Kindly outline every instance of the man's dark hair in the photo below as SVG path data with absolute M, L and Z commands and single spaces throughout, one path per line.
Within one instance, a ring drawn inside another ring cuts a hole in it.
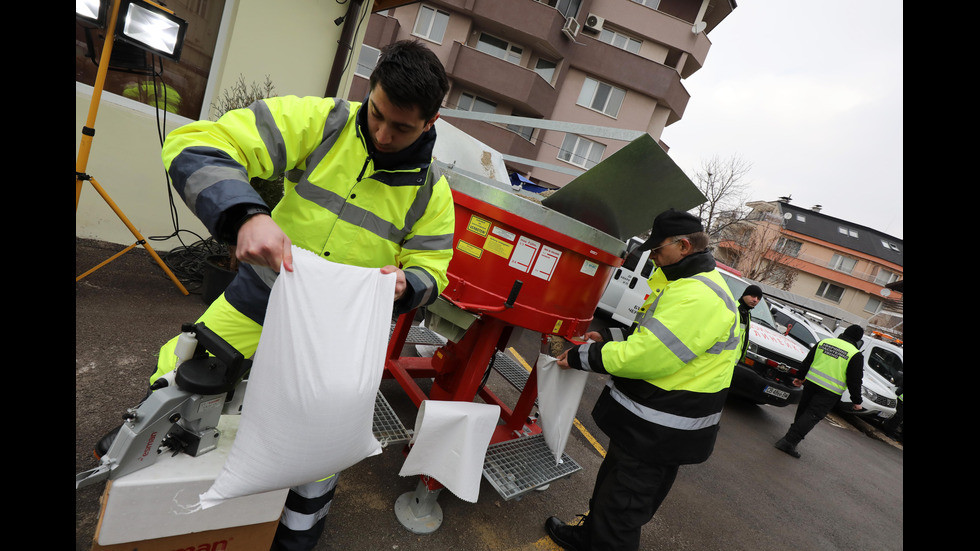
M 382 48 L 377 64 L 370 77 L 370 86 L 372 91 L 378 83 L 393 104 L 403 109 L 419 108 L 423 117 L 427 121 L 436 115 L 449 88 L 448 78 L 442 64 L 436 55 L 418 40 L 403 40 L 391 44 Z

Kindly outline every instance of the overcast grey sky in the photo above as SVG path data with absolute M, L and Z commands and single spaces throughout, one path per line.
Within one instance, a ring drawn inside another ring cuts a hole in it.
M 752 165 L 747 177 L 754 200 L 772 200 L 791 194 L 793 204 L 804 208 L 822 204 L 824 213 L 903 238 L 903 3 L 883 0 L 827 0 L 823 2 L 802 2 L 787 0 L 737 0 L 737 9 L 708 35 L 712 43 L 703 68 L 683 83 L 692 96 L 681 120 L 665 129 L 662 137 L 673 160 L 690 176 L 706 158 L 739 156 Z

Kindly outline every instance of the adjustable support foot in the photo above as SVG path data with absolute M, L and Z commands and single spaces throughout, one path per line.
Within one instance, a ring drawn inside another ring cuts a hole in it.
M 430 490 L 421 479 L 415 491 L 402 494 L 396 501 L 394 510 L 400 523 L 412 532 L 418 534 L 428 534 L 433 532 L 441 526 L 443 519 L 443 513 L 437 501 L 438 496 L 442 489 Z

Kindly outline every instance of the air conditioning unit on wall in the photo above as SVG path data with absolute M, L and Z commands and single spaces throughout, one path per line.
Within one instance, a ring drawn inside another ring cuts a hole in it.
M 567 36 L 574 41 L 579 31 L 581 26 L 579 22 L 572 17 L 568 17 L 561 31 Z
M 586 19 L 584 26 L 585 31 L 593 33 L 597 33 L 601 31 L 603 27 L 605 19 L 594 14 L 590 13 Z

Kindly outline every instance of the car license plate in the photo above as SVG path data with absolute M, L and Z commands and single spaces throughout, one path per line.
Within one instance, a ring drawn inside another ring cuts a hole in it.
M 764 393 L 786 400 L 789 396 L 789 392 L 784 391 L 768 386 L 764 388 Z

